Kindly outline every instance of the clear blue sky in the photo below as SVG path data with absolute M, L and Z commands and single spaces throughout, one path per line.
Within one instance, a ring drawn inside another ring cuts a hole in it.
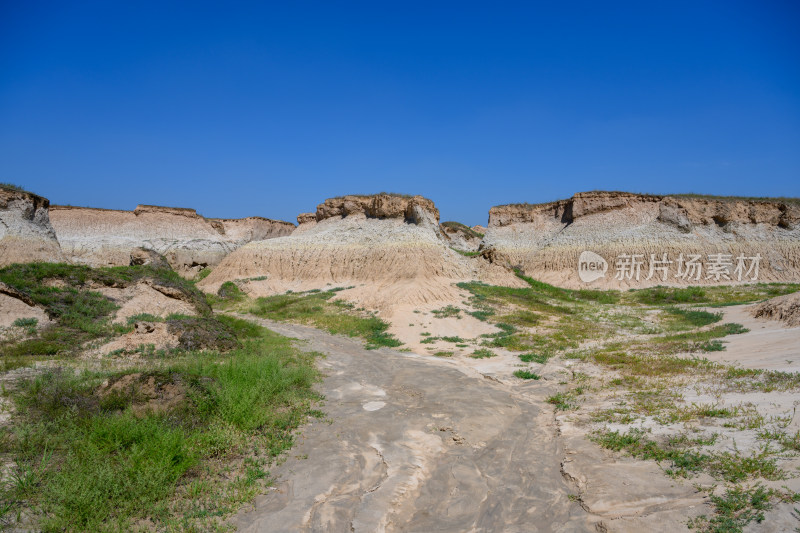
M 591 189 L 755 195 L 800 196 L 800 5 L 797 1 L 541 2 L 316 2 L 49 2 L 0 0 L 0 180 L 18 183 L 61 204 L 131 209 L 138 203 L 192 207 L 210 217 L 264 216 L 290 220 L 330 196 L 386 190 L 424 195 L 436 201 L 444 218 L 484 224 L 492 204 L 547 201 Z

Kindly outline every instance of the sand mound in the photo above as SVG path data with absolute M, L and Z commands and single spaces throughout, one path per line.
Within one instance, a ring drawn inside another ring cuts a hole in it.
M 305 221 L 295 233 L 289 236 L 248 244 L 228 256 L 200 285 L 204 290 L 214 291 L 226 280 L 258 278 L 242 287 L 253 295 L 273 294 L 290 290 L 304 290 L 334 286 L 354 286 L 340 294 L 369 308 L 385 310 L 400 303 L 448 301 L 459 298 L 459 291 L 452 285 L 458 281 L 477 280 L 519 286 L 521 282 L 507 269 L 481 258 L 467 258 L 450 249 L 441 237 L 438 226 L 438 211 L 430 200 L 420 197 L 403 197 L 387 195 L 346 197 L 329 200 L 319 206 L 314 221 Z
M 10 327 L 19 319 L 36 319 L 38 327 L 49 323 L 49 318 L 43 310 L 24 299 L 20 299 L 15 295 L 5 290 L 6 286 L 0 282 L 0 328 L 5 328 Z
M 181 298 L 181 293 L 171 292 L 166 295 L 163 287 L 159 290 L 145 280 L 124 289 L 104 288 L 98 290 L 121 306 L 117 311 L 113 322 L 120 323 L 125 323 L 129 317 L 141 314 L 147 314 L 159 317 L 165 317 L 171 314 L 196 315 L 196 310 L 192 303 Z
M 168 412 L 180 406 L 186 399 L 187 392 L 186 387 L 177 376 L 171 376 L 169 381 L 160 376 L 148 375 L 141 373 L 134 373 L 125 375 L 110 383 L 104 383 L 97 391 L 97 395 L 102 398 L 107 398 L 112 395 L 132 399 L 131 410 L 135 416 L 140 417 L 148 413 L 161 413 Z
M 123 266 L 142 259 L 140 249 L 154 250 L 164 256 L 173 269 L 184 275 L 193 275 L 205 268 L 216 266 L 229 252 L 248 242 L 287 235 L 294 230 L 294 224 L 257 217 L 238 219 L 208 219 L 199 215 L 192 209 L 161 207 L 140 205 L 133 211 L 122 211 L 103 209 L 53 206 L 51 212 L 52 223 L 64 254 L 74 262 L 96 266 Z
M 117 338 L 87 353 L 87 357 L 96 357 L 105 356 L 113 353 L 136 354 L 143 346 L 153 350 L 167 350 L 175 348 L 179 345 L 178 335 L 169 331 L 166 323 L 160 322 L 147 322 L 142 321 L 135 323 L 134 331 Z
M 636 288 L 657 285 L 685 285 L 739 283 L 735 261 L 728 268 L 730 279 L 707 277 L 710 254 L 751 257 L 761 256 L 757 280 L 744 276 L 742 281 L 800 281 L 800 205 L 775 201 L 757 201 L 688 197 L 672 197 L 604 192 L 577 193 L 572 199 L 536 205 L 518 204 L 494 207 L 490 211 L 489 227 L 482 243 L 483 248 L 491 248 L 497 257 L 523 269 L 525 273 L 537 279 L 565 287 Z M 595 252 L 609 264 L 607 274 L 588 285 L 579 279 L 578 260 L 583 251 Z M 623 254 L 642 254 L 641 279 L 616 279 L 616 259 Z M 699 254 L 704 265 L 700 280 L 677 277 L 677 261 L 681 254 L 685 258 L 693 254 Z M 659 270 L 648 280 L 651 253 L 660 260 L 665 252 L 672 263 L 664 280 Z
M 751 313 L 754 318 L 762 318 L 780 321 L 786 325 L 792 327 L 800 326 L 800 292 L 794 293 L 774 298 L 758 304 L 752 308 Z
M 0 267 L 11 264 L 43 261 L 54 262 L 63 261 L 63 256 L 49 219 L 49 203 L 47 199 L 31 193 L 0 187 Z

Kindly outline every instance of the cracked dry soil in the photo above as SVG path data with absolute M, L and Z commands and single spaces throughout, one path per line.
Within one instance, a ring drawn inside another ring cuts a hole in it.
M 612 522 L 615 530 L 635 530 L 644 523 L 621 521 L 612 504 L 602 513 L 593 512 L 579 497 L 587 487 L 562 466 L 575 449 L 565 450 L 565 443 L 545 398 L 553 389 L 543 382 L 538 393 L 535 388 L 520 389 L 437 358 L 386 349 L 366 351 L 359 341 L 331 335 L 313 328 L 254 319 L 278 333 L 304 341 L 303 348 L 326 354 L 319 362 L 325 376 L 318 389 L 325 395 L 325 419 L 316 419 L 304 426 L 286 461 L 271 470 L 277 484 L 231 520 L 237 530 L 250 532 L 283 531 L 367 532 L 386 531 L 493 531 L 516 532 L 555 531 L 606 531 Z M 606 501 L 622 497 L 623 482 L 605 484 Z M 686 528 L 679 522 L 668 520 L 655 529 L 666 531 Z M 647 497 L 646 483 L 638 483 L 633 498 Z M 661 475 L 648 474 L 658 492 Z M 649 527 L 659 521 L 648 520 Z

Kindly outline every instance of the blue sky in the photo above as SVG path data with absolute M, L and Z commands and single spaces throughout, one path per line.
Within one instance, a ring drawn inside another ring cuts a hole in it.
M 800 197 L 800 4 L 791 1 L 649 2 L 318 2 L 0 2 L 0 181 L 16 182 L 51 199 L 53 203 L 131 209 L 140 203 L 193 207 L 208 217 L 263 216 L 290 220 L 330 196 L 386 190 L 423 195 L 434 199 L 444 218 L 484 224 L 492 204 L 548 201 L 591 189 Z

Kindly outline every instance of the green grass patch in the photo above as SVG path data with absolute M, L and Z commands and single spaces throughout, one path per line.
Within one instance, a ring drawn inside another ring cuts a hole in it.
M 452 317 L 461 318 L 461 309 L 452 305 L 448 305 L 448 306 L 438 309 L 430 311 L 436 318 L 445 318 Z
M 540 364 L 545 364 L 548 360 L 551 357 L 545 354 L 529 353 L 525 353 L 518 356 L 522 362 L 528 363 L 533 362 Z
M 14 457 L 14 476 L 0 494 L 7 519 L 24 506 L 38 522 L 38 528 L 47 531 L 115 531 L 132 529 L 139 519 L 150 517 L 159 529 L 175 528 L 174 510 L 199 506 L 221 516 L 231 511 L 236 499 L 252 497 L 266 474 L 253 459 L 234 480 L 214 470 L 243 456 L 273 457 L 292 445 L 292 432 L 310 413 L 311 402 L 318 398 L 311 388 L 317 377 L 312 356 L 295 349 L 286 338 L 231 317 L 223 318 L 230 328 L 240 334 L 241 347 L 228 353 L 200 352 L 157 370 L 127 370 L 121 373 L 76 372 L 56 369 L 21 383 L 12 396 L 17 408 L 13 426 L 4 429 L 2 451 Z M 150 404 L 167 390 L 176 391 L 177 399 L 158 408 Z M 210 485 L 213 491 L 186 490 L 199 480 Z M 113 388 L 127 382 L 127 387 Z
M 479 256 L 481 252 L 477 251 L 467 251 L 452 247 L 449 248 L 463 256 L 468 257 L 475 257 Z
M 666 317 L 664 321 L 669 329 L 676 330 L 698 328 L 718 322 L 722 319 L 722 313 L 712 313 L 707 311 L 679 308 L 670 306 L 664 309 L 664 313 Z
M 648 305 L 703 304 L 744 304 L 795 292 L 800 290 L 800 284 L 792 283 L 761 283 L 731 286 L 675 287 L 666 287 L 660 286 L 644 289 L 631 289 L 625 296 L 626 301 Z
M 528 370 L 518 370 L 513 373 L 513 375 L 518 378 L 528 380 L 539 380 L 540 376 L 537 374 Z
M 555 406 L 556 410 L 573 410 L 578 408 L 578 406 L 573 395 L 568 393 L 559 392 L 547 398 L 547 403 Z
M 239 301 L 243 300 L 246 296 L 236 284 L 230 281 L 225 281 L 220 287 L 217 292 L 217 296 L 221 299 L 225 301 Z
M 731 483 L 758 478 L 773 480 L 784 479 L 786 475 L 777 465 L 767 448 L 747 456 L 729 452 L 700 452 L 693 449 L 698 443 L 682 438 L 672 438 L 660 443 L 647 438 L 644 431 L 637 429 L 632 429 L 625 433 L 614 431 L 601 431 L 592 436 L 592 440 L 605 448 L 617 451 L 624 451 L 636 458 L 653 460 L 662 463 L 668 463 L 667 473 L 678 477 L 689 477 L 697 472 L 704 471 L 716 478 Z
M 531 311 L 525 310 L 519 310 L 512 313 L 498 317 L 498 321 L 523 327 L 531 327 L 537 325 L 541 320 L 541 316 Z
M 468 314 L 481 321 L 487 321 L 489 317 L 494 315 L 494 310 L 474 310 L 476 311 L 471 311 L 466 314 Z
M 21 292 L 46 312 L 54 324 L 36 331 L 31 328 L 28 333 L 36 336 L 19 342 L 0 342 L 0 354 L 5 358 L 36 356 L 74 355 L 85 342 L 111 336 L 127 331 L 126 327 L 112 325 L 109 321 L 117 306 L 102 294 L 90 289 L 95 286 L 125 287 L 146 279 L 153 287 L 172 292 L 178 291 L 194 306 L 201 315 L 208 315 L 210 310 L 204 295 L 190 282 L 186 281 L 171 270 L 141 266 L 98 268 L 94 269 L 85 266 L 54 263 L 32 263 L 28 264 L 16 264 L 0 269 L 0 281 Z
M 741 533 L 744 527 L 753 522 L 760 523 L 765 519 L 764 512 L 772 508 L 770 501 L 773 492 L 760 485 L 748 488 L 735 486 L 727 489 L 723 495 L 709 495 L 716 514 L 710 518 L 705 515 L 689 520 L 688 525 L 691 529 L 695 529 L 703 533 Z
M 331 333 L 366 339 L 366 347 L 370 349 L 402 346 L 401 342 L 387 332 L 390 325 L 373 314 L 355 311 L 352 305 L 342 301 L 332 300 L 337 291 L 317 291 L 305 293 L 294 293 L 258 298 L 250 308 L 250 313 L 264 318 L 308 324 L 328 331 Z
M 483 348 L 481 349 L 476 349 L 470 356 L 471 358 L 480 359 L 496 357 L 497 355 L 496 353 L 488 349 Z

